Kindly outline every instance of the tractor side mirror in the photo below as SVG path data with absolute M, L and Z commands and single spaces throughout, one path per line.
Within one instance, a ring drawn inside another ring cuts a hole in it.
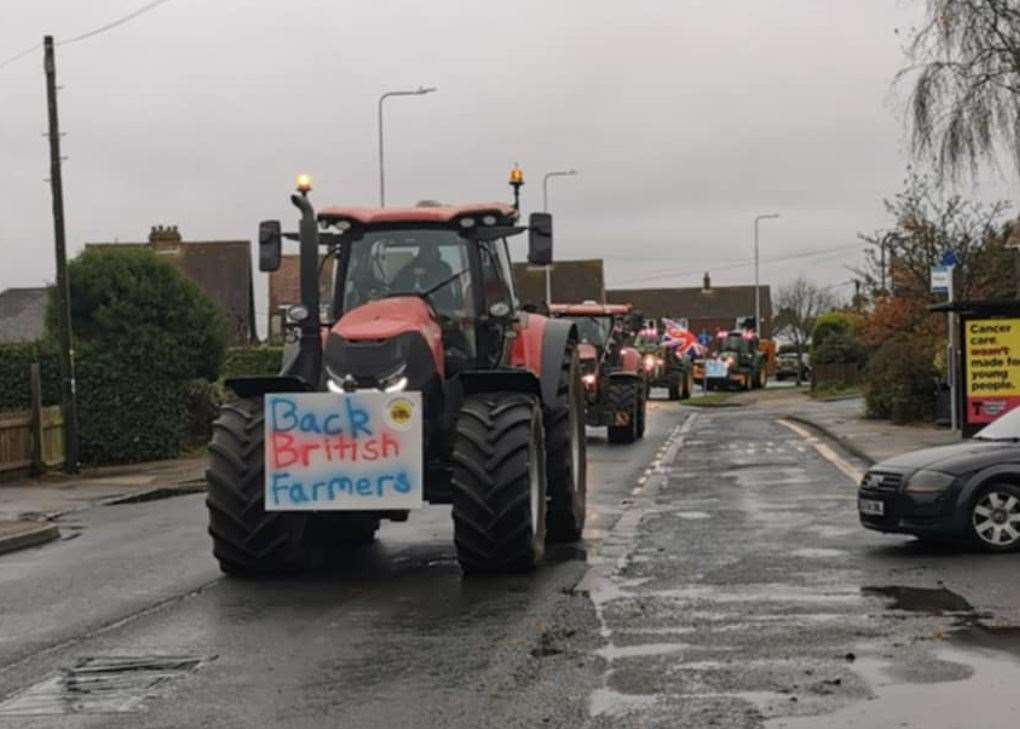
M 529 220 L 528 262 L 532 265 L 541 266 L 549 266 L 552 262 L 552 216 L 548 213 L 536 213 L 531 214 Z
M 259 222 L 259 270 L 265 272 L 275 271 L 279 269 L 281 262 L 282 237 L 280 220 L 272 220 Z

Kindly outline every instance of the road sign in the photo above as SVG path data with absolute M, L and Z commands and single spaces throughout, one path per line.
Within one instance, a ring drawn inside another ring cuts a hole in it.
M 267 511 L 322 510 L 385 510 L 419 508 L 423 505 L 423 451 L 421 392 L 392 393 L 361 391 L 352 393 L 274 393 L 265 396 L 265 507 Z
M 949 250 L 944 252 L 941 257 L 940 262 L 941 266 L 951 267 L 956 265 L 958 261 L 953 251 Z
M 953 267 L 946 265 L 937 265 L 931 267 L 931 283 L 930 290 L 935 293 L 949 293 L 952 280 L 952 273 Z

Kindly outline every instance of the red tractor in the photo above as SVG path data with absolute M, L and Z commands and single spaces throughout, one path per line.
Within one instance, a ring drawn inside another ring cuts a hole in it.
M 560 320 L 572 322 L 577 330 L 580 341 L 578 348 L 585 395 L 585 418 L 588 425 L 594 427 L 606 426 L 609 443 L 631 443 L 643 436 L 645 430 L 648 383 L 643 369 L 639 352 L 628 344 L 631 306 L 623 304 L 599 304 L 591 301 L 579 304 L 554 304 L 549 307 L 551 315 Z
M 383 209 L 331 207 L 316 212 L 299 177 L 298 193 L 290 198 L 301 214 L 299 233 L 282 233 L 279 221 L 262 222 L 259 233 L 260 271 L 275 271 L 280 265 L 281 237 L 299 241 L 301 302 L 288 312 L 299 331 L 299 343 L 278 376 L 237 378 L 226 382 L 238 399 L 224 406 L 214 428 L 208 477 L 208 505 L 214 554 L 225 573 L 249 575 L 306 569 L 348 545 L 372 541 L 382 519 L 402 521 L 422 503 L 451 504 L 457 557 L 465 573 L 527 571 L 542 558 L 545 542 L 578 541 L 585 522 L 586 466 L 583 396 L 575 326 L 518 309 L 506 238 L 529 232 L 529 262 L 548 266 L 552 252 L 552 217 L 545 213 L 532 213 L 527 228 L 518 224 L 518 209 L 501 203 Z M 385 457 L 387 444 L 412 440 L 412 463 L 394 476 L 378 475 L 365 459 Z M 319 275 L 323 259 L 333 259 L 332 295 L 320 303 Z M 291 461 L 279 460 L 276 440 L 301 436 Z M 367 406 L 385 399 L 387 417 L 368 426 Z M 309 475 L 303 484 L 279 465 L 294 462 Z M 361 433 L 353 412 L 362 412 L 361 430 L 375 438 L 354 442 Z M 293 415 L 294 402 L 311 408 L 306 415 Z

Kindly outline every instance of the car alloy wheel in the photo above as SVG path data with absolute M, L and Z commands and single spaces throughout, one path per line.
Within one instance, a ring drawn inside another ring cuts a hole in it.
M 972 510 L 972 524 L 975 533 L 982 542 L 997 550 L 1006 550 L 1014 548 L 1020 543 L 1020 498 L 1008 492 L 993 488 L 981 495 Z

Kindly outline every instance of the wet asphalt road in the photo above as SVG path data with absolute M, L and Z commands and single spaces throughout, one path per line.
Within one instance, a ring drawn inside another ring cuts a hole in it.
M 858 467 L 776 421 L 776 414 L 759 408 L 693 409 L 657 401 L 644 443 L 609 447 L 597 430 L 589 432 L 590 513 L 585 545 L 554 550 L 536 575 L 463 581 L 454 563 L 448 508 L 431 507 L 404 524 L 385 524 L 380 541 L 331 573 L 286 580 L 251 581 L 221 578 L 210 557 L 201 496 L 92 509 L 60 525 L 73 539 L 0 557 L 0 697 L 11 697 L 90 656 L 189 656 L 206 659 L 199 667 L 146 689 L 125 674 L 103 709 L 137 701 L 134 712 L 5 716 L 0 704 L 0 727 L 394 727 L 677 727 L 974 727 L 1016 726 L 1020 661 L 1020 584 L 1015 578 L 1020 558 L 921 548 L 908 539 L 866 533 L 857 524 L 851 472 Z M 47 708 L 71 705 L 66 680 L 54 695 Z

